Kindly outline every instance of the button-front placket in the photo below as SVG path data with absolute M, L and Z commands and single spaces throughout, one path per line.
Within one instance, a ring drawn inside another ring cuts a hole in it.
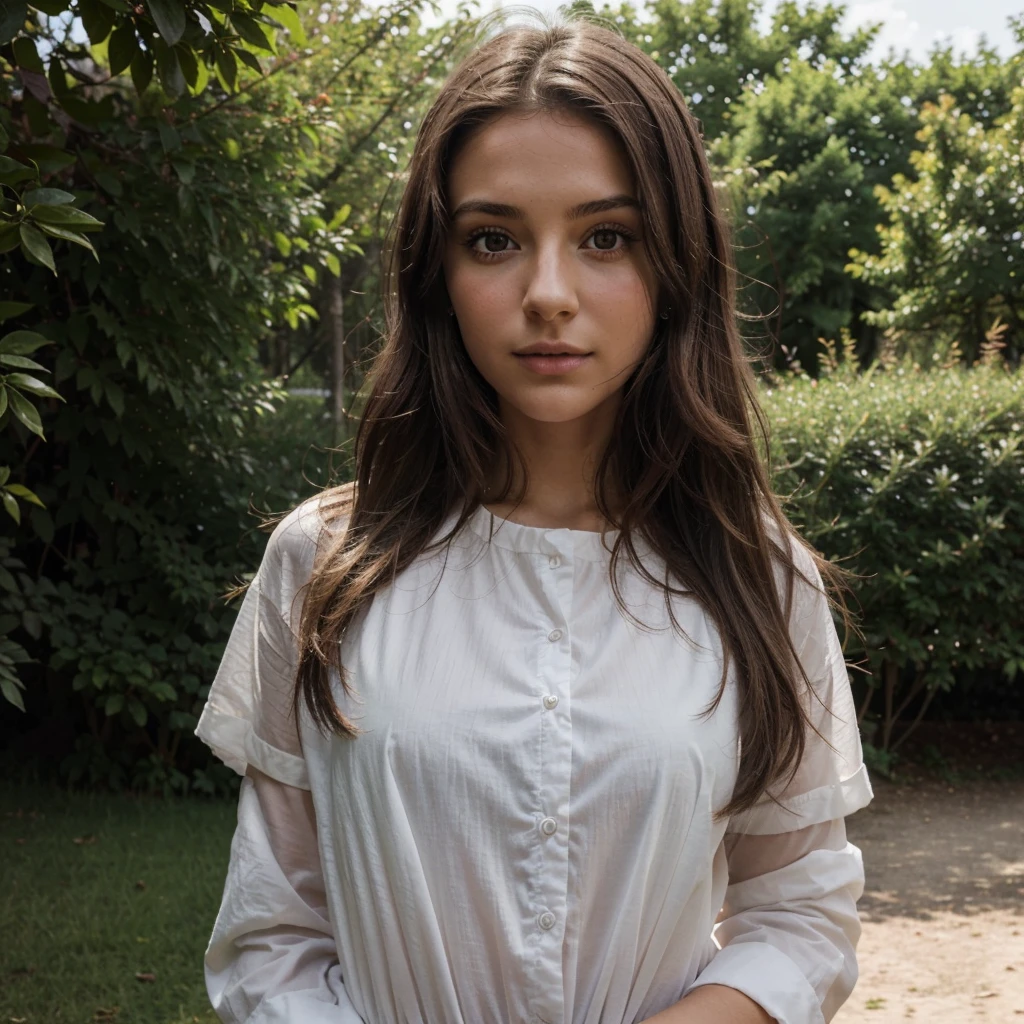
M 570 792 L 572 736 L 570 680 L 571 666 L 571 622 L 574 566 L 573 533 L 567 530 L 550 530 L 545 536 L 548 551 L 538 566 L 551 609 L 558 609 L 561 615 L 541 625 L 538 724 L 541 736 L 541 767 L 538 805 L 535 810 L 541 877 L 535 879 L 536 904 L 534 922 L 536 959 L 532 973 L 535 985 L 531 1002 L 536 1018 L 555 1024 L 564 1022 L 564 994 L 562 948 L 567 908 L 568 868 L 568 835 L 570 824 Z

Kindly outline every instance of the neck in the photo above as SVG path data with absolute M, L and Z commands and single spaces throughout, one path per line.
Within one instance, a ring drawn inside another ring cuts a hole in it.
M 497 515 L 531 526 L 599 531 L 610 526 L 597 509 L 595 497 L 595 478 L 598 465 L 611 437 L 618 402 L 609 400 L 583 417 L 570 421 L 554 423 L 531 419 L 501 402 L 500 415 L 509 437 L 521 453 L 528 474 L 525 482 L 517 475 L 513 478 L 512 499 L 521 492 L 522 500 L 488 501 L 485 494 L 484 504 Z M 503 463 L 492 476 L 488 493 L 495 494 L 504 477 Z

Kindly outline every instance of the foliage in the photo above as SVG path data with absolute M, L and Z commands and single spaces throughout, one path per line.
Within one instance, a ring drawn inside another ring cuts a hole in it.
M 859 372 L 849 338 L 843 362 L 831 350 L 821 379 L 783 374 L 764 394 L 773 429 L 777 489 L 791 497 L 791 514 L 811 542 L 852 572 L 866 642 L 863 650 L 850 650 L 866 672 L 861 718 L 877 728 L 871 741 L 878 750 L 892 752 L 910 731 L 896 735 L 897 722 L 911 714 L 919 721 L 938 692 L 969 683 L 981 673 L 1002 673 L 1010 680 L 1024 679 L 1024 625 L 1017 611 L 1024 600 L 1024 371 L 1009 372 L 996 362 L 969 369 L 952 364 L 927 370 L 906 361 Z
M 0 546 L 0 687 L 14 706 L 25 706 L 36 728 L 70 728 L 76 739 L 61 771 L 71 781 L 181 792 L 222 787 L 206 769 L 205 751 L 191 736 L 234 614 L 221 597 L 259 557 L 260 544 L 249 504 L 279 512 L 310 492 L 300 464 L 311 437 L 282 431 L 283 382 L 265 373 L 259 351 L 276 333 L 316 321 L 320 292 L 360 250 L 354 227 L 378 201 L 381 160 L 395 150 L 388 133 L 466 38 L 472 22 L 427 30 L 411 8 L 376 9 L 352 3 L 318 22 L 316 44 L 268 60 L 266 77 L 240 71 L 234 95 L 213 79 L 204 93 L 171 99 L 155 84 L 141 96 L 101 66 L 108 55 L 94 43 L 76 66 L 89 78 L 90 121 L 62 124 L 55 106 L 42 144 L 69 156 L 39 169 L 43 188 L 58 189 L 105 226 L 84 245 L 57 249 L 59 276 L 18 247 L 9 250 L 0 273 L 3 293 L 21 302 L 11 313 L 16 336 L 0 339 L 0 356 L 40 350 L 38 373 L 51 372 L 57 396 L 43 395 L 37 432 L 8 417 L 0 434 L 0 462 L 13 466 L 8 486 L 25 487 L 40 499 Z M 9 127 L 11 157 L 27 162 L 30 91 L 14 88 L 4 93 L 0 121 Z M 373 165 L 373 188 L 346 193 L 360 160 Z M 23 219 L 42 204 L 7 199 L 3 214 Z M 343 98 L 358 86 L 371 95 L 346 110 Z M 28 385 L 9 376 L 7 390 Z M 22 730 L 10 719 L 7 734 Z
M 951 48 L 936 47 L 924 65 L 894 56 L 872 64 L 866 59 L 877 28 L 842 31 L 843 7 L 829 3 L 780 3 L 761 29 L 762 0 L 657 0 L 642 11 L 629 5 L 601 10 L 666 69 L 698 116 L 732 216 L 745 312 L 754 319 L 746 329 L 751 346 L 779 365 L 812 366 L 819 336 L 834 337 L 845 327 L 856 335 L 861 356 L 872 357 L 878 342 L 878 321 L 861 315 L 892 306 L 897 294 L 887 276 L 850 275 L 848 268 L 850 248 L 875 257 L 883 246 L 875 227 L 886 217 L 878 189 L 889 185 L 894 174 L 911 174 L 910 154 L 921 148 L 919 112 L 946 92 L 986 127 L 1010 111 L 1012 90 L 1020 83 L 1019 62 L 982 47 L 969 57 L 955 57 Z
M 1001 318 L 1009 328 L 1002 339 L 1012 357 L 1024 353 L 1024 126 L 1024 86 L 1014 93 L 1012 109 L 987 128 L 956 107 L 953 95 L 942 95 L 937 104 L 926 104 L 921 113 L 922 126 L 916 137 L 925 145 L 909 158 L 916 177 L 897 174 L 890 187 L 878 185 L 875 189 L 890 222 L 880 227 L 882 250 L 878 255 L 853 250 L 851 273 L 872 283 L 886 282 L 896 295 L 890 307 L 866 312 L 865 321 L 899 332 L 909 339 L 922 338 L 932 347 L 937 335 L 956 340 L 970 359 L 978 355 L 992 321 Z

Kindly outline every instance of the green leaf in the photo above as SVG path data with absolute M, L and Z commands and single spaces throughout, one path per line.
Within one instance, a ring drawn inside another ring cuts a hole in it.
M 0 323 L 18 316 L 19 316 L 35 307 L 32 303 L 9 301 L 0 301 Z
M 40 264 L 48 268 L 56 275 L 56 271 L 51 247 L 43 234 L 33 225 L 23 222 L 20 226 L 20 234 L 22 251 Z
M 186 13 L 184 5 L 180 0 L 148 0 L 148 6 L 149 12 L 159 32 L 169 47 L 173 47 L 183 37 L 186 27 Z
M 114 26 L 116 16 L 113 10 L 98 0 L 77 0 L 79 14 L 91 44 L 95 46 L 106 40 Z
M 39 204 L 46 205 L 64 205 L 75 201 L 75 195 L 60 189 L 52 188 L 37 188 L 25 192 L 21 200 L 24 206 L 29 207 Z
M 19 689 L 20 683 L 6 672 L 0 674 L 0 690 L 7 701 L 23 712 L 26 710 Z
M 40 224 L 39 226 L 44 233 L 53 237 L 79 245 L 89 250 L 93 255 L 97 262 L 99 261 L 98 255 L 93 245 L 85 235 L 75 231 L 49 224 Z
M 100 169 L 95 172 L 94 176 L 98 184 L 109 194 L 115 197 L 120 197 L 123 193 L 123 187 L 116 174 L 109 170 Z
M 294 43 L 302 48 L 308 46 L 309 41 L 296 10 L 287 4 L 273 7 L 269 14 L 271 18 L 287 30 Z
M 281 231 L 276 231 L 273 236 L 275 244 L 279 252 L 286 258 L 290 255 L 292 248 L 291 242 Z
M 13 40 L 12 47 L 13 55 L 16 63 L 19 67 L 42 74 L 46 72 L 33 39 L 27 36 L 21 36 Z
M 148 716 L 147 710 L 144 706 L 137 698 L 131 697 L 128 701 L 128 712 L 139 727 L 145 726 Z
M 199 74 L 199 65 L 194 52 L 191 47 L 181 44 L 176 47 L 176 51 L 185 81 L 190 90 L 197 85 Z
M 233 52 L 227 48 L 220 48 L 216 54 L 215 61 L 217 70 L 229 92 L 235 91 L 237 79 L 237 61 Z M 235 140 L 227 140 L 233 142 Z
M 190 85 L 190 90 L 193 96 L 201 95 L 206 88 L 208 84 L 210 76 L 210 72 L 207 66 L 204 62 L 200 61 L 197 64 L 197 72 L 195 82 Z
M 351 204 L 345 204 L 340 207 L 331 220 L 328 225 L 328 230 L 335 230 L 346 222 L 351 213 Z
M 22 614 L 22 625 L 32 638 L 37 640 L 41 637 L 42 631 L 42 620 L 39 613 L 27 608 Z
M 20 372 L 7 374 L 6 381 L 8 385 L 41 397 L 60 398 L 62 397 L 52 388 L 36 378 Z
M 330 252 L 325 254 L 324 261 L 328 269 L 333 276 L 339 277 L 341 272 L 340 260 L 336 254 Z M 0 357 L 1 362 L 3 357 Z
M 151 83 L 154 66 L 154 61 L 150 52 L 139 49 L 132 61 L 130 67 L 132 80 L 137 94 L 141 96 Z
M 7 411 L 8 405 L 7 389 L 1 386 L 0 387 L 0 417 Z
M 0 46 L 10 42 L 23 28 L 28 15 L 28 4 L 22 0 L 7 0 L 0 8 Z
M 111 75 L 116 77 L 128 69 L 139 50 L 138 41 L 133 24 L 127 21 L 114 30 L 111 36 L 108 47 L 108 57 Z
M 47 174 L 55 173 L 68 167 L 76 162 L 75 154 L 46 143 L 32 143 L 20 146 L 20 152 L 23 157 L 35 162 L 41 173 Z
M 178 150 L 182 148 L 182 142 L 179 132 L 171 125 L 161 120 L 158 123 L 158 132 L 164 152 L 169 153 Z
M 43 503 L 33 491 L 21 484 L 8 484 L 7 490 L 26 501 L 41 507 L 45 507 Z
M 45 438 L 38 412 L 32 404 L 15 390 L 4 388 L 8 397 L 12 413 L 33 433 L 37 434 L 41 438 Z
M 171 163 L 180 181 L 186 185 L 191 184 L 194 179 L 195 173 L 195 164 L 191 161 L 176 155 L 176 157 L 171 157 Z
M 307 278 L 313 285 L 317 285 L 317 276 L 316 269 L 312 266 L 308 264 L 304 264 L 302 268 L 303 272 Z
M 261 25 L 254 18 L 234 10 L 231 15 L 231 25 L 243 40 L 253 46 L 263 49 L 272 51 L 273 49 Z
M 20 525 L 21 519 L 21 511 L 16 499 L 7 490 L 3 490 L 0 494 L 0 499 L 3 503 L 5 509 L 14 521 Z
M 49 60 L 47 76 L 52 91 L 62 104 L 68 97 L 69 91 L 66 74 L 60 58 L 55 53 Z
M 12 186 L 22 181 L 37 178 L 37 173 L 33 168 L 0 154 L 0 184 L 6 184 Z
M 27 330 L 18 330 L 9 333 L 0 338 L 0 352 L 21 355 L 29 354 L 41 347 L 54 343 L 45 337 L 35 332 Z
M 156 52 L 157 72 L 161 85 L 166 93 L 174 99 L 180 96 L 186 91 L 186 82 L 178 58 L 177 51 L 156 39 L 153 44 Z
M 29 210 L 30 217 L 42 223 L 58 225 L 67 228 L 73 228 L 79 231 L 92 231 L 99 230 L 104 226 L 103 222 L 82 210 L 66 206 L 36 206 Z
M 109 694 L 106 698 L 104 705 L 104 712 L 108 717 L 120 713 L 124 706 L 124 694 L 116 693 L 118 694 Z
M 11 251 L 20 245 L 20 234 L 19 232 L 20 222 L 0 222 L 0 254 Z
M 40 364 L 33 360 L 23 356 L 0 353 L 0 364 L 16 367 L 20 369 L 26 369 L 35 370 L 39 372 L 51 372 Z
M 262 76 L 263 70 L 256 55 L 245 49 L 235 47 L 233 52 L 241 62 L 258 74 Z

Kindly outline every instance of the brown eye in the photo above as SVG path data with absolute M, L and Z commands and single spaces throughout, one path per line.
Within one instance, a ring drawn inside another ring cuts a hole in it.
M 500 253 L 506 251 L 508 248 L 510 240 L 508 236 L 500 233 L 487 233 L 477 236 L 474 240 L 474 244 L 483 241 L 483 246 L 482 250 L 491 253 Z
M 610 250 L 615 249 L 619 233 L 615 231 L 606 229 L 596 231 L 592 237 L 595 248 L 603 250 Z

